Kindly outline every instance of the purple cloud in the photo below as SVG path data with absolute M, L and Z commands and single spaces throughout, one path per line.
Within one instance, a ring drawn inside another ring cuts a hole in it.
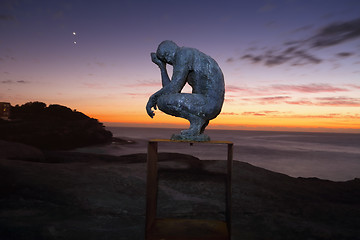
M 288 91 L 292 91 L 306 93 L 310 93 L 329 92 L 341 92 L 350 91 L 347 89 L 338 87 L 334 87 L 328 84 L 318 84 L 298 85 L 284 85 L 281 84 L 277 85 L 273 85 L 271 88 L 275 90 Z
M 240 115 L 247 116 L 256 116 L 261 117 L 265 116 L 269 117 L 286 118 L 313 118 L 332 119 L 358 119 L 360 118 L 360 114 L 351 115 L 349 114 L 332 113 L 326 114 L 311 115 L 293 114 L 289 114 L 289 112 L 268 111 L 260 111 L 254 112 L 256 111 L 252 112 L 244 112 Z
M 29 81 L 21 80 L 13 81 L 15 80 L 8 80 L 10 79 L 6 80 L 0 81 L 1 84 L 25 84 L 30 83 Z
M 240 115 L 238 113 L 230 112 L 221 112 L 221 115 Z
M 316 35 L 309 39 L 311 42 L 311 46 L 316 48 L 323 47 L 327 47 L 339 44 L 344 42 L 350 40 L 360 37 L 360 18 L 349 21 L 343 22 L 333 23 L 321 29 Z
M 250 102 L 254 102 L 258 104 L 264 105 L 271 104 L 279 104 L 291 99 L 291 97 L 289 96 L 274 96 L 272 97 L 251 98 L 242 98 L 241 100 Z
M 293 66 L 297 66 L 311 64 L 318 64 L 324 61 L 313 54 L 313 50 L 332 46 L 344 43 L 344 42 L 355 39 L 360 37 L 360 18 L 344 22 L 339 22 L 330 24 L 324 27 L 308 38 L 292 41 L 285 42 L 281 48 L 261 48 L 264 49 L 262 53 L 254 53 L 254 51 L 258 51 L 258 47 L 251 50 L 247 50 L 247 53 L 240 57 L 239 59 L 248 60 L 254 64 L 261 63 L 270 67 L 288 63 Z M 335 56 L 342 58 L 354 55 L 354 53 L 348 52 L 340 52 Z M 233 62 L 236 60 L 232 57 L 230 57 L 227 62 Z M 303 28 L 307 30 L 311 28 Z
M 161 87 L 161 83 L 158 81 L 153 81 L 145 80 L 143 81 L 138 81 L 137 83 L 125 85 L 125 87 Z
M 341 97 L 323 97 L 321 98 L 316 98 L 319 102 L 318 101 L 317 105 L 326 106 L 336 106 L 345 107 L 343 106 L 352 107 L 360 107 L 360 98 Z

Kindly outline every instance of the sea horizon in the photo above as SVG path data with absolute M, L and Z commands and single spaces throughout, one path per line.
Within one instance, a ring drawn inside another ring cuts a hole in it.
M 297 132 L 287 131 L 233 130 L 207 129 L 204 133 L 210 136 L 211 140 L 224 141 L 230 141 L 234 143 L 234 160 L 246 162 L 256 166 L 295 177 L 312 177 L 336 181 L 345 181 L 360 177 L 360 134 L 352 133 Z M 157 138 L 169 139 L 171 135 L 180 133 L 181 128 L 133 127 L 104 127 L 113 133 L 114 137 L 121 138 L 134 143 L 122 145 L 115 143 L 103 146 L 95 146 L 77 149 L 75 151 L 115 155 L 125 155 L 139 153 L 146 153 L 147 149 L 147 142 L 151 139 L 159 139 Z M 197 157 L 202 160 L 226 160 L 226 146 L 214 145 L 209 148 L 209 144 L 204 143 L 191 145 L 187 143 L 161 143 L 159 146 L 159 152 L 173 152 L 187 154 Z
M 317 133 L 331 133 L 360 134 L 360 128 L 330 128 L 320 127 L 316 128 L 312 127 L 290 127 L 280 126 L 282 127 L 274 126 L 252 126 L 230 125 L 221 125 L 223 124 L 212 125 L 210 124 L 206 129 L 206 131 L 211 130 L 217 130 L 240 131 L 258 131 L 263 132 L 261 131 L 269 132 L 267 131 L 274 132 L 294 132 Z M 179 129 L 185 129 L 189 127 L 189 124 L 175 124 L 163 123 L 149 124 L 131 123 L 109 122 L 102 122 L 105 127 L 115 127 L 138 128 L 157 128 L 164 129 L 162 128 Z

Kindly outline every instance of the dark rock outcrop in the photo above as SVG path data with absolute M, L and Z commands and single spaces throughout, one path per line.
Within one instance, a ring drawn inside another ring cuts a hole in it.
M 97 119 L 91 118 L 82 113 L 64 106 L 54 104 L 47 107 L 45 103 L 39 102 L 30 102 L 20 106 L 11 107 L 10 116 L 10 121 L 0 121 L 0 139 L 9 141 L 18 142 L 44 149 L 71 149 L 90 145 L 106 143 L 112 141 L 112 133 L 104 129 L 104 126 Z
M 14 159 L 8 160 L 0 155 L 0 239 L 22 240 L 63 239 L 99 239 L 120 240 L 144 239 L 146 195 L 146 153 L 123 156 L 111 156 L 95 154 L 55 151 L 44 151 L 44 159 L 18 160 Z M 233 166 L 232 223 L 232 239 L 253 240 L 271 239 L 282 240 L 327 239 L 360 240 L 359 218 L 360 212 L 360 179 L 344 182 L 335 182 L 313 178 L 294 178 L 253 166 L 247 163 L 235 161 Z M 224 173 L 226 169 L 226 161 L 202 161 L 189 155 L 159 152 L 159 161 L 158 217 L 169 217 L 211 219 L 224 219 Z

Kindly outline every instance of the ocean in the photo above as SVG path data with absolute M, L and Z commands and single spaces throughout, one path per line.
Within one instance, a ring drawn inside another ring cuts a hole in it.
M 335 181 L 345 181 L 360 177 L 360 134 L 338 133 L 281 132 L 261 131 L 225 130 L 216 130 L 208 129 L 204 132 L 211 137 L 211 140 L 219 140 L 230 141 L 234 143 L 234 160 L 243 161 L 262 168 L 281 173 L 294 177 L 313 177 Z M 147 153 L 147 140 L 160 138 L 169 139 L 173 133 L 179 134 L 181 129 L 159 128 L 106 127 L 106 129 L 112 132 L 115 137 L 121 138 L 129 141 L 133 144 L 122 145 L 115 143 L 108 145 L 95 146 L 77 149 L 74 151 L 116 155 L 124 155 L 138 153 Z M 196 143 L 191 146 L 189 143 L 159 143 L 158 152 L 173 152 L 193 155 L 203 160 L 226 160 L 227 154 L 227 145 L 211 145 L 204 143 Z

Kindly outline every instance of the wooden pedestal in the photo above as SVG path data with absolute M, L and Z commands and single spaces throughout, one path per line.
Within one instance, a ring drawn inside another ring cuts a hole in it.
M 164 139 L 153 139 L 148 142 L 147 165 L 147 180 L 146 219 L 145 240 L 231 240 L 231 179 L 233 155 L 233 143 L 226 141 L 191 142 L 186 142 L 191 144 L 195 143 L 200 144 L 227 144 L 227 166 L 226 189 L 226 221 L 195 219 L 163 218 L 156 218 L 158 184 L 158 168 L 157 164 L 158 160 L 158 143 L 163 142 L 178 143 L 182 141 L 176 141 Z

